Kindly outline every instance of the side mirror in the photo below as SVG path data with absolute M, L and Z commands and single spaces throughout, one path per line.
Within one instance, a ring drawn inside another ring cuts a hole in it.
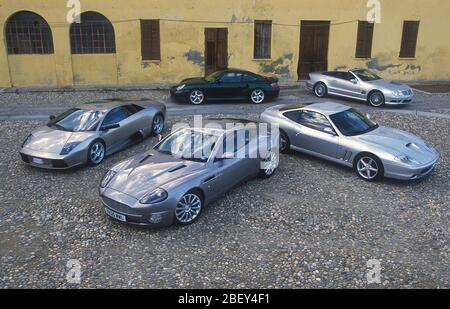
M 370 114 L 366 114 L 367 119 L 371 120 L 369 119 L 371 119 L 371 115 Z
M 107 131 L 113 129 L 119 128 L 120 126 L 120 124 L 116 123 L 107 125 L 101 127 L 101 131 Z
M 356 79 L 351 79 L 350 82 L 354 84 L 357 84 L 358 82 L 358 80 Z
M 56 117 L 57 116 L 51 115 L 50 114 L 49 119 L 50 121 L 54 120 Z
M 234 154 L 230 152 L 226 152 L 221 155 L 222 156 L 216 157 L 217 162 L 218 161 L 226 160 L 233 159 L 234 159 Z
M 329 134 L 335 136 L 337 135 L 335 131 L 331 128 L 329 127 L 325 127 L 324 130 L 324 132 Z

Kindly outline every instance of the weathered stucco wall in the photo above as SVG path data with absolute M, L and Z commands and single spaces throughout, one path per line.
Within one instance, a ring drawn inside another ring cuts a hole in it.
M 300 20 L 331 20 L 328 63 L 330 69 L 340 68 L 367 67 L 378 71 L 383 77 L 403 80 L 450 79 L 450 18 L 450 0 L 382 0 L 382 24 L 375 24 L 372 59 L 355 59 L 357 20 L 365 20 L 367 12 L 366 0 L 278 0 L 190 0 L 108 0 L 81 0 L 82 11 L 96 11 L 106 16 L 114 25 L 117 53 L 113 55 L 70 55 L 69 26 L 66 21 L 66 1 L 58 0 L 0 0 L 0 24 L 2 28 L 0 35 L 0 87 L 20 86 L 51 85 L 67 86 L 81 84 L 132 84 L 175 82 L 185 77 L 202 75 L 204 71 L 204 27 L 227 27 L 229 32 L 228 39 L 229 66 L 242 68 L 258 72 L 276 74 L 283 80 L 296 80 L 300 41 Z M 47 57 L 34 55 L 8 56 L 6 52 L 4 29 L 6 21 L 12 14 L 22 10 L 32 11 L 42 16 L 52 27 L 55 54 Z M 161 20 L 161 61 L 142 61 L 140 41 L 140 18 Z M 254 20 L 273 20 L 272 58 L 268 60 L 253 60 L 253 24 Z M 420 25 L 416 59 L 399 59 L 403 20 L 420 20 Z

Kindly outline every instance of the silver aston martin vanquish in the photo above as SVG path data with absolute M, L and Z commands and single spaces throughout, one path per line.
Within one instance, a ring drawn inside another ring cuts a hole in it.
M 437 151 L 420 138 L 410 133 L 396 129 L 381 126 L 369 119 L 370 117 L 350 107 L 339 104 L 325 102 L 313 104 L 281 105 L 269 108 L 261 115 L 261 120 L 270 123 L 278 123 L 280 127 L 280 151 L 286 151 L 291 148 L 295 150 L 354 168 L 358 176 L 367 181 L 374 181 L 383 177 L 405 180 L 413 180 L 420 179 L 432 173 L 438 160 L 439 155 Z
M 314 92 L 316 96 L 322 98 L 328 95 L 333 95 L 365 101 L 374 107 L 380 107 L 384 105 L 396 105 L 409 103 L 413 100 L 414 94 L 412 89 L 407 85 L 392 81 L 386 81 L 369 70 L 363 69 L 356 69 L 348 71 L 334 71 L 315 73 L 310 73 L 310 79 L 307 83 L 307 87 Z
M 185 128 L 176 131 L 164 139 L 151 150 L 116 165 L 104 176 L 100 186 L 100 195 L 107 214 L 111 217 L 122 222 L 135 225 L 158 227 L 174 224 L 189 225 L 198 219 L 205 205 L 215 200 L 238 184 L 258 175 L 265 178 L 272 176 L 278 165 L 278 150 L 267 148 L 267 152 L 260 152 L 260 144 L 267 144 L 268 134 L 253 134 L 250 128 L 220 128 Z M 228 121 L 221 120 L 218 124 Z

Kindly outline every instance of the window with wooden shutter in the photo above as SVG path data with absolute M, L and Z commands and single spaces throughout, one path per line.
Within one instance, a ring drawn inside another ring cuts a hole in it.
M 416 54 L 416 50 L 417 42 L 419 27 L 419 21 L 404 21 L 402 40 L 401 46 L 400 57 L 403 58 L 414 58 Z
M 160 49 L 160 24 L 159 20 L 141 20 L 141 44 L 142 60 L 161 60 Z
M 271 59 L 271 47 L 272 25 L 272 21 L 255 21 L 254 30 L 254 59 Z
M 374 27 L 374 24 L 366 21 L 359 21 L 358 28 L 357 42 L 356 53 L 356 58 L 371 58 L 372 47 Z

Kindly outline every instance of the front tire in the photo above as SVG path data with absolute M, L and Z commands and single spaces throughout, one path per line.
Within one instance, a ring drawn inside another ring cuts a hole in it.
M 89 164 L 93 166 L 96 166 L 102 163 L 105 157 L 105 146 L 103 142 L 99 140 L 97 140 L 92 143 L 89 147 L 88 152 L 88 157 L 87 159 Z
M 354 169 L 358 176 L 365 181 L 374 182 L 383 178 L 384 174 L 384 168 L 382 163 L 380 159 L 373 154 L 365 153 L 366 154 L 361 154 L 355 159 L 354 164 Z
M 197 190 L 191 190 L 182 196 L 177 205 L 175 209 L 174 215 L 175 221 L 177 225 L 185 226 L 193 224 L 200 216 L 203 209 L 204 204 L 204 200 L 202 194 Z
M 279 163 L 279 157 L 278 153 L 274 151 L 270 151 L 264 160 L 261 161 L 261 168 L 259 173 L 259 177 L 261 178 L 265 178 L 266 179 L 272 177 L 278 167 Z
M 250 96 L 250 101 L 254 104 L 260 104 L 264 102 L 265 100 L 265 94 L 263 90 L 259 89 L 254 89 L 256 90 L 253 90 Z
M 189 95 L 189 100 L 191 104 L 198 105 L 203 104 L 205 101 L 205 95 L 203 91 L 197 89 L 192 91 L 191 91 Z
M 379 91 L 374 91 L 370 93 L 368 97 L 368 102 L 370 106 L 375 107 L 381 107 L 385 105 L 385 98 L 383 94 Z
M 324 83 L 320 82 L 314 86 L 314 93 L 317 97 L 322 98 L 326 97 L 328 92 L 327 87 Z
M 154 135 L 158 135 L 163 133 L 165 125 L 164 121 L 164 117 L 160 114 L 156 114 L 154 118 L 152 124 L 152 130 Z
M 288 136 L 285 132 L 280 130 L 279 143 L 279 149 L 281 153 L 287 153 L 290 149 L 290 141 Z

